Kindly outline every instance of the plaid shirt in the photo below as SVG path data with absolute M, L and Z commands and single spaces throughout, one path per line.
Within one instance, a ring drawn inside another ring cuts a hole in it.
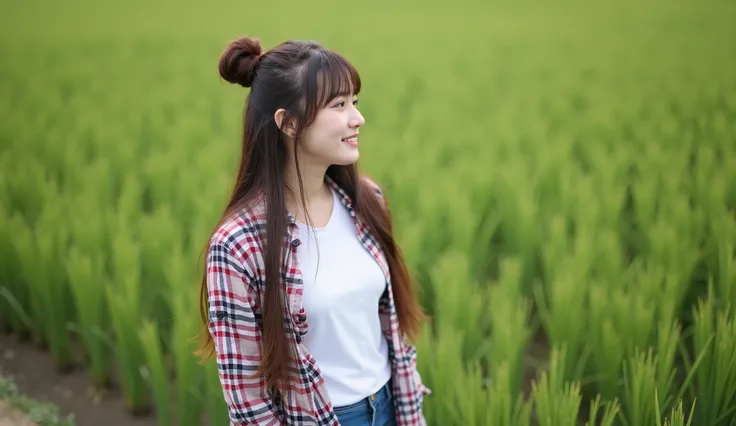
M 232 425 L 294 425 L 339 426 L 324 380 L 316 363 L 301 341 L 308 330 L 307 314 L 302 306 L 302 278 L 296 257 L 300 241 L 294 217 L 289 214 L 288 238 L 285 242 L 288 252 L 281 268 L 288 299 L 284 320 L 288 326 L 290 339 L 297 347 L 298 368 L 292 374 L 291 379 L 295 386 L 293 391 L 283 394 L 277 402 L 267 391 L 263 377 L 249 379 L 259 366 L 262 340 L 260 324 L 262 320 L 261 302 L 265 291 L 264 255 L 260 241 L 265 231 L 265 204 L 261 202 L 230 219 L 219 228 L 210 241 L 207 266 L 209 331 L 214 339 L 219 376 Z M 329 178 L 326 183 L 339 194 L 340 200 L 354 220 L 357 238 L 373 256 L 383 270 L 388 286 L 377 307 L 383 332 L 388 342 L 393 381 L 393 391 L 397 426 L 424 426 L 426 422 L 422 413 L 423 396 L 432 393 L 422 382 L 416 367 L 416 349 L 405 341 L 401 332 L 395 307 L 388 264 L 375 238 L 353 210 L 350 197 Z M 377 185 L 373 185 L 380 198 L 384 197 Z

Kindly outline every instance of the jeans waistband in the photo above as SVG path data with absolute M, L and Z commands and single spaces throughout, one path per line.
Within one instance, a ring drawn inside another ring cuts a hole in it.
M 390 378 L 389 381 L 381 387 L 378 391 L 359 401 L 345 406 L 335 407 L 337 409 L 343 409 L 355 407 L 361 405 L 368 405 L 366 406 L 374 405 L 376 401 L 389 399 L 392 393 L 392 381 Z
M 369 396 L 368 399 L 376 400 L 377 399 L 387 399 L 391 394 L 391 384 L 392 382 L 390 378 L 389 381 L 384 384 L 381 389 L 380 389 L 375 393 Z

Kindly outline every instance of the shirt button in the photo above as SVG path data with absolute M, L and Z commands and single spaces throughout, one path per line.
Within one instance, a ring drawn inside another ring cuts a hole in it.
M 301 242 L 298 238 L 293 240 L 292 239 L 291 245 L 294 247 L 298 247 L 301 243 Z

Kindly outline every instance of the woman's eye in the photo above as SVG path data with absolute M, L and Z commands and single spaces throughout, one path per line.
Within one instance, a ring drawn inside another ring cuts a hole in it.
M 340 101 L 333 106 L 336 107 L 344 107 L 345 105 L 345 101 Z M 353 105 L 357 105 L 358 104 L 358 100 L 357 99 L 353 101 Z

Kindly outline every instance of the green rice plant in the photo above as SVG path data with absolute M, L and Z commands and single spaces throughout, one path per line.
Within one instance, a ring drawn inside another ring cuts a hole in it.
M 529 159 L 539 163 L 532 166 L 533 179 L 536 183 L 536 192 L 540 206 L 544 206 L 544 213 L 549 216 L 564 215 L 570 204 L 574 202 L 574 197 L 571 191 L 570 177 L 576 172 L 575 168 L 563 166 L 568 159 L 574 143 L 569 137 L 561 136 L 556 138 L 549 150 L 545 156 L 533 156 Z
M 145 321 L 140 329 L 139 334 L 144 350 L 146 361 L 145 375 L 148 379 L 150 389 L 155 401 L 157 424 L 160 426 L 167 426 L 171 425 L 169 389 L 168 383 L 169 381 L 161 346 L 160 338 L 157 325 L 150 321 Z
M 434 361 L 432 356 L 424 356 L 418 355 L 416 368 L 421 376 L 424 385 L 433 390 L 433 394 L 435 388 L 433 370 Z M 432 326 L 431 322 L 422 326 L 419 335 L 414 344 L 418 354 L 427 353 L 422 351 L 431 351 L 435 346 L 435 339 L 433 336 Z M 428 413 L 432 410 L 432 401 L 425 401 L 424 408 Z
M 660 243 L 662 259 L 670 262 L 663 265 L 668 269 L 682 275 L 687 275 L 701 261 L 704 254 L 700 244 L 702 238 L 708 230 L 708 223 L 703 206 L 696 204 L 691 204 L 690 193 L 680 190 L 670 197 L 668 202 L 667 217 L 669 224 L 668 238 L 669 242 L 680 242 L 666 249 Z M 686 185 L 680 181 L 680 186 Z
M 502 218 L 499 227 L 503 240 L 504 249 L 510 254 L 519 255 L 525 262 L 525 271 L 524 276 L 525 282 L 530 279 L 534 272 L 532 262 L 541 237 L 537 224 L 540 207 L 537 203 L 534 194 L 520 189 L 534 186 L 534 182 L 529 182 L 525 187 L 525 183 L 529 178 L 523 174 L 523 168 L 514 168 L 509 164 L 510 174 L 504 177 L 504 181 L 500 182 L 499 193 L 500 197 L 498 201 Z
M 678 345 L 681 337 L 680 325 L 676 321 L 668 322 L 661 320 L 657 328 L 657 343 L 654 349 L 657 354 L 657 359 L 655 377 L 656 385 L 655 389 L 657 394 L 662 394 L 662 398 L 655 398 L 656 405 L 668 411 L 674 402 L 674 395 L 676 382 Z M 684 392 L 687 382 L 678 389 L 678 400 Z
M 466 363 L 467 368 L 460 371 L 458 376 L 452 381 L 454 399 L 451 402 L 450 411 L 451 417 L 445 420 L 450 424 L 460 424 L 472 426 L 489 424 L 485 418 L 487 415 L 487 392 L 482 388 L 483 376 L 483 372 L 479 362 L 470 363 Z
M 699 144 L 695 150 L 695 155 L 696 167 L 694 177 L 694 184 L 693 195 L 704 210 L 705 218 L 709 221 L 718 221 L 719 216 L 723 213 L 724 205 L 727 195 L 727 182 L 722 173 L 715 173 L 722 170 L 722 167 L 717 164 L 719 161 L 716 151 L 708 144 Z
M 496 267 L 500 253 L 493 250 L 493 237 L 497 234 L 502 218 L 498 210 L 493 208 L 490 205 L 481 211 L 476 210 L 470 215 L 466 216 L 466 220 L 471 221 L 477 224 L 473 237 L 470 248 L 464 252 L 469 259 L 469 266 L 471 269 L 471 275 L 478 280 L 484 280 L 490 278 L 492 268 Z M 491 204 L 495 198 L 486 194 L 482 194 L 487 198 L 483 201 L 487 204 Z
M 656 356 L 655 387 L 664 397 L 668 395 L 675 383 L 677 352 L 681 336 L 680 326 L 677 320 L 679 308 L 682 304 L 686 295 L 687 288 L 680 277 L 673 273 L 665 274 L 664 270 L 654 264 L 635 262 L 629 270 L 634 285 L 630 286 L 626 293 L 620 291 L 616 300 L 622 303 L 610 305 L 609 314 L 614 320 L 619 334 L 622 338 L 621 347 L 618 351 L 619 355 L 633 356 L 646 348 L 651 348 Z M 592 310 L 599 309 L 606 309 L 603 296 Z M 657 402 L 669 410 L 670 397 Z M 606 350 L 614 350 L 611 346 Z M 614 386 L 610 383 L 609 390 Z
M 126 295 L 110 286 L 105 288 L 109 308 L 115 337 L 115 344 L 114 348 L 121 379 L 122 389 L 126 407 L 131 413 L 138 414 L 148 410 L 148 397 L 145 383 L 140 370 L 145 364 L 143 351 L 137 333 L 139 328 L 138 303 Z
M 698 360 L 693 365 L 687 364 L 688 370 L 694 373 L 692 390 L 699 403 L 699 407 L 695 414 L 696 424 L 706 424 L 716 426 L 726 425 L 731 426 L 736 418 L 736 359 L 734 355 L 736 351 L 736 321 L 734 317 L 733 308 L 718 309 L 711 289 L 710 297 L 705 300 L 700 300 L 693 309 L 693 353 L 700 356 L 701 365 L 696 366 Z
M 464 344 L 465 328 L 457 329 L 450 323 L 442 322 L 436 325 L 436 333 L 432 335 L 425 327 L 424 335 L 417 347 L 418 352 L 422 349 L 430 349 L 431 356 L 418 356 L 418 365 L 423 380 L 432 390 L 432 394 L 423 408 L 424 413 L 428 424 L 461 424 L 463 414 L 456 405 L 457 401 L 455 384 L 457 379 L 464 374 L 464 366 L 461 350 Z
M 10 213 L 6 207 L 8 204 L 5 186 L 5 179 L 0 176 L 0 276 L 7 277 L 0 280 L 0 288 L 5 288 L 10 285 L 9 281 L 14 281 L 13 277 L 9 276 L 11 272 L 15 269 L 11 260 L 11 250 L 8 246 L 10 240 L 7 234 L 7 223 Z M 17 327 L 18 315 L 12 307 L 9 299 L 4 298 L 0 298 L 0 332 L 4 326 L 11 330 L 14 325 Z M 0 167 L 5 165 L 3 159 L 4 157 L 0 155 Z M 7 289 L 6 291 L 10 297 L 13 295 Z M 12 253 L 13 258 L 15 253 Z
M 105 192 L 101 187 L 108 178 L 104 176 L 104 170 L 91 166 L 79 173 L 87 177 L 79 191 L 69 198 L 69 205 L 72 206 L 67 213 L 67 222 L 70 228 L 73 245 L 83 254 L 99 256 L 99 266 L 107 271 L 110 260 L 113 256 L 111 238 L 114 234 L 113 230 L 114 224 L 117 219 L 114 212 L 109 205 L 109 201 L 102 200 L 100 194 Z
M 170 208 L 173 198 L 171 183 L 176 178 L 176 163 L 170 160 L 170 153 L 160 149 L 155 149 L 146 157 L 142 161 L 141 174 L 146 186 L 146 191 L 149 202 L 155 201 L 158 206 L 167 206 L 166 209 Z M 147 125 L 146 128 L 155 129 L 152 125 Z M 150 123 L 150 119 L 146 118 L 146 123 Z
M 582 400 L 580 383 L 566 380 L 565 365 L 566 348 L 554 346 L 551 351 L 549 368 L 541 373 L 541 378 L 532 382 L 532 395 L 534 402 L 536 423 L 540 426 L 578 426 L 578 416 Z
M 734 176 L 726 177 L 726 182 L 725 184 L 726 188 L 724 196 L 726 197 L 725 201 L 726 207 L 728 211 L 736 211 L 736 181 L 734 181 Z M 724 167 L 728 170 L 734 170 L 736 167 L 736 160 L 732 157 L 729 162 L 726 158 L 726 164 Z
M 483 370 L 478 361 L 467 364 L 466 372 L 455 379 L 455 392 L 457 396 L 457 412 L 453 424 L 473 425 L 482 426 L 488 425 L 499 426 L 529 426 L 531 418 L 532 401 L 525 399 L 523 394 L 508 386 L 512 381 L 506 363 L 495 364 L 490 375 L 490 385 L 486 387 L 478 386 L 483 380 Z
M 490 316 L 491 334 L 487 341 L 488 349 L 487 358 L 489 367 L 504 365 L 503 378 L 510 381 L 502 386 L 509 391 L 512 396 L 520 394 L 525 365 L 524 354 L 530 341 L 532 332 L 529 323 L 531 316 L 531 305 L 522 293 L 522 280 L 523 266 L 522 261 L 517 258 L 507 258 L 502 261 L 500 281 L 491 285 L 489 291 L 488 315 Z M 495 380 L 502 379 L 498 376 Z
M 534 294 L 539 313 L 539 318 L 549 338 L 551 346 L 565 346 L 565 357 L 560 360 L 566 363 L 560 371 L 565 374 L 564 378 L 568 380 L 577 380 L 581 378 L 585 368 L 587 356 L 585 345 L 587 323 L 580 320 L 588 315 L 588 311 L 586 307 L 586 292 L 581 290 L 582 284 L 587 281 L 587 267 L 589 263 L 585 248 L 578 247 L 576 252 L 561 260 L 556 273 L 548 278 L 545 285 L 538 284 L 535 288 Z
M 79 250 L 76 246 L 72 246 L 65 258 L 65 270 L 68 278 L 75 303 L 77 315 L 77 322 L 74 326 L 81 336 L 90 366 L 93 385 L 100 388 L 104 387 L 110 383 L 109 370 L 110 351 L 106 341 L 101 338 L 107 327 L 107 320 L 105 298 L 105 290 L 110 284 L 102 269 L 101 255 L 96 254 L 88 255 Z
M 650 347 L 654 334 L 656 323 L 656 304 L 642 292 L 635 290 L 626 290 L 612 285 L 609 289 L 609 312 L 613 321 L 614 327 L 622 338 L 622 342 L 627 356 L 640 349 Z
M 200 414 L 205 401 L 205 395 L 202 391 L 202 370 L 199 366 L 198 359 L 193 355 L 196 341 L 191 338 L 199 333 L 198 322 L 198 317 L 191 312 L 196 312 L 196 289 L 190 284 L 196 280 L 191 272 L 193 268 L 187 264 L 181 250 L 175 247 L 167 263 L 167 279 L 172 306 L 173 318 L 173 327 L 171 337 L 171 350 L 173 355 L 178 413 L 178 424 L 183 426 L 200 424 Z
M 140 249 L 138 245 L 132 238 L 128 226 L 123 222 L 119 222 L 116 228 L 116 232 L 113 238 L 113 272 L 112 285 L 105 287 L 107 305 L 109 310 L 113 328 L 115 341 L 115 352 L 118 364 L 121 371 L 122 387 L 127 409 L 134 413 L 141 413 L 148 410 L 148 396 L 145 382 L 141 374 L 141 368 L 145 366 L 144 351 L 138 333 L 141 321 L 140 296 Z
M 575 224 L 585 230 L 584 233 L 588 235 L 594 235 L 595 243 L 592 248 L 591 274 L 594 279 L 602 283 L 608 283 L 619 286 L 626 286 L 629 281 L 632 268 L 637 265 L 636 260 L 634 260 L 634 266 L 625 267 L 624 255 L 621 245 L 621 239 L 616 230 L 604 228 L 599 225 L 581 225 L 579 221 Z
M 446 249 L 452 239 L 452 232 L 444 225 L 450 213 L 447 205 L 439 200 L 434 189 L 425 188 L 417 191 L 416 197 L 418 197 L 415 212 L 424 218 L 421 229 L 422 233 L 412 235 L 413 239 L 419 237 L 421 242 L 421 249 L 419 261 L 415 267 L 418 271 L 429 271 L 434 265 L 437 260 Z M 428 233 L 424 232 L 425 228 L 429 224 L 434 224 L 437 230 L 435 233 Z
M 45 194 L 47 190 L 48 181 L 45 172 L 44 165 L 35 158 L 28 158 L 23 161 L 23 167 L 10 163 L 8 169 L 5 200 L 8 206 L 12 206 L 13 210 L 22 216 L 26 224 L 33 226 L 44 209 Z
M 604 401 L 599 393 L 590 403 L 588 420 L 586 421 L 585 426 L 612 426 L 616 424 L 615 422 L 619 413 L 620 407 L 617 397 L 616 399 Z
M 624 386 L 623 385 L 622 416 L 623 424 L 627 426 L 653 424 L 655 412 L 655 401 L 652 397 L 656 391 L 655 377 L 656 371 L 656 358 L 651 349 L 645 353 L 639 350 L 635 351 L 635 355 L 628 357 L 623 364 Z
M 624 343 L 625 336 L 620 334 L 616 327 L 616 323 L 611 313 L 611 309 L 609 291 L 607 286 L 596 281 L 592 281 L 589 286 L 589 324 L 587 345 L 590 355 L 588 367 L 583 384 L 586 385 L 590 382 L 594 383 L 597 390 L 606 400 L 611 400 L 618 396 L 621 385 L 621 366 L 625 356 L 626 350 Z
M 431 273 L 434 294 L 440 295 L 434 299 L 435 312 L 434 317 L 437 323 L 464 331 L 463 344 L 461 351 L 462 359 L 467 362 L 482 355 L 483 345 L 488 333 L 489 325 L 488 313 L 484 311 L 484 307 L 487 303 L 487 290 L 471 281 L 467 257 L 459 252 L 453 251 L 444 253 L 438 260 Z
M 550 282 L 561 273 L 561 269 L 565 266 L 565 259 L 573 251 L 572 242 L 568 234 L 568 218 L 558 215 L 551 215 L 548 219 L 545 238 L 546 243 L 541 249 L 543 265 L 543 277 L 546 282 Z
M 183 235 L 183 240 L 184 244 L 188 245 L 195 241 L 202 241 L 192 239 L 192 231 L 198 216 L 197 213 L 200 209 L 199 205 L 201 200 L 197 193 L 202 193 L 208 191 L 208 186 L 202 184 L 202 180 L 196 175 L 185 170 L 179 169 L 172 184 L 172 190 L 174 197 L 171 205 L 172 211 L 185 231 Z M 180 161 L 184 163 L 189 160 L 182 158 Z M 183 157 L 181 151 L 177 150 L 178 153 Z M 191 190 L 194 190 L 200 189 L 196 193 Z M 174 152 L 169 157 L 174 157 Z M 195 143 L 190 146 L 196 146 Z
M 119 220 L 126 223 L 134 223 L 138 220 L 138 216 L 145 211 L 142 209 L 143 197 L 143 188 L 138 176 L 136 173 L 127 173 L 122 175 L 123 179 L 116 205 L 116 212 Z
M 522 393 L 514 393 L 514 388 L 506 388 L 506 383 L 513 383 L 513 378 L 507 372 L 506 365 L 502 363 L 496 366 L 495 373 L 492 377 L 494 378 L 488 392 L 488 402 L 485 406 L 487 422 L 482 424 L 493 424 L 515 426 L 525 426 L 530 424 L 533 407 L 533 401 L 530 399 L 525 399 Z
M 657 222 L 657 203 L 660 197 L 658 196 L 656 184 L 653 180 L 649 180 L 640 178 L 632 185 L 632 189 L 634 209 L 634 217 L 635 223 L 639 230 L 638 237 L 635 247 L 636 252 L 633 254 L 645 256 L 651 253 L 651 247 L 650 235 L 641 229 L 649 224 L 653 224 Z
M 48 345 L 58 369 L 63 371 L 69 368 L 72 363 L 68 330 L 67 326 L 71 316 L 66 278 L 63 274 L 59 274 L 62 255 L 67 247 L 69 235 L 68 230 L 57 225 L 62 219 L 61 208 L 48 206 L 43 212 L 33 230 L 24 224 L 15 230 L 14 244 L 22 269 L 25 283 L 29 286 L 29 296 L 32 316 L 35 321 L 34 333 L 36 342 L 42 345 Z M 45 189 L 50 195 L 54 189 Z
M 690 281 L 682 276 L 671 272 L 665 275 L 661 289 L 658 298 L 659 303 L 658 310 L 658 321 L 662 324 L 666 324 L 684 317 L 688 303 L 689 292 L 693 289 Z M 678 339 L 682 336 L 677 336 Z
M 433 211 L 437 211 L 441 208 L 447 211 L 437 217 L 444 225 L 443 233 L 451 230 L 451 236 L 444 247 L 445 251 L 454 251 L 471 256 L 487 256 L 487 251 L 480 247 L 480 251 L 473 251 L 474 246 L 477 242 L 477 237 L 485 237 L 484 243 L 490 240 L 487 228 L 484 235 L 477 234 L 476 208 L 467 190 L 461 186 L 459 188 L 455 180 L 440 180 L 433 189 L 434 193 L 453 194 L 453 202 L 451 207 L 438 201 L 437 197 L 433 197 L 434 202 L 438 204 Z M 468 265 L 476 265 L 473 258 L 468 261 Z M 443 247 L 439 244 L 435 247 Z
M 172 308 L 170 298 L 170 290 L 166 283 L 166 263 L 170 254 L 170 248 L 180 243 L 181 235 L 177 228 L 177 219 L 172 214 L 169 205 L 164 204 L 158 206 L 152 214 L 141 217 L 139 221 L 141 251 L 142 281 L 148 283 L 147 297 L 143 297 L 143 303 L 141 308 L 145 316 L 151 318 L 157 322 L 159 329 L 163 335 L 170 335 L 172 324 Z
M 681 316 L 691 288 L 690 278 L 695 268 L 693 260 L 697 261 L 701 258 L 698 253 L 692 253 L 692 257 L 686 261 L 661 259 L 654 256 L 634 259 L 621 277 L 629 294 L 637 294 L 636 301 L 647 300 L 656 300 L 652 308 L 642 312 L 642 315 L 652 315 L 654 321 L 660 321 L 669 322 Z M 659 235 L 662 240 L 669 240 L 668 247 L 681 245 L 674 238 L 662 237 L 670 234 L 671 228 L 665 225 L 659 226 L 655 225 L 652 227 L 665 229 Z M 637 338 L 638 344 L 645 344 L 648 338 L 651 343 L 653 336 L 648 336 L 644 333 L 653 331 L 645 328 Z
M 9 214 L 0 204 L 0 278 L 0 325 L 6 324 L 11 331 L 23 338 L 28 337 L 33 321 L 29 316 L 29 294 L 28 287 L 23 279 L 23 273 L 15 247 L 13 235 L 15 230 L 20 229 L 23 225 L 22 218 L 17 213 Z
M 78 208 L 87 213 L 89 217 L 100 215 L 100 211 L 105 209 L 114 204 L 115 200 L 116 189 L 113 186 L 113 176 L 111 176 L 110 163 L 110 159 L 105 156 L 98 156 L 91 160 L 89 164 L 85 164 L 82 168 L 78 169 L 78 173 L 71 173 L 69 186 L 73 188 L 77 188 L 77 194 L 80 194 L 80 198 L 74 205 Z M 96 236 L 95 242 L 100 243 L 105 242 L 106 235 L 102 234 Z M 105 246 L 99 244 L 98 249 Z
M 664 407 L 674 407 L 675 401 L 679 402 L 697 371 L 702 356 L 688 369 L 688 373 L 678 390 L 672 389 L 674 378 L 674 370 L 667 371 L 659 367 L 659 363 L 672 364 L 671 360 L 666 359 L 673 351 L 668 348 L 661 353 L 656 353 L 652 347 L 645 350 L 636 348 L 623 364 L 624 385 L 623 389 L 621 419 L 624 425 L 654 424 L 660 409 L 669 410 Z M 671 333 L 676 333 L 676 327 L 671 326 Z
M 662 418 L 662 414 L 659 406 L 657 403 L 656 412 L 656 426 L 690 426 L 692 423 L 693 415 L 695 411 L 696 401 L 694 401 L 689 413 L 689 415 L 686 420 L 683 408 L 683 401 L 680 399 L 677 404 L 671 409 L 669 418 L 665 418 L 663 425 L 661 418 Z M 655 402 L 659 400 L 658 394 L 655 398 Z
M 716 264 L 714 268 L 716 272 L 714 282 L 718 298 L 721 306 L 729 306 L 736 310 L 736 220 L 733 215 L 724 211 L 712 222 L 711 229 L 711 234 L 714 247 Z

